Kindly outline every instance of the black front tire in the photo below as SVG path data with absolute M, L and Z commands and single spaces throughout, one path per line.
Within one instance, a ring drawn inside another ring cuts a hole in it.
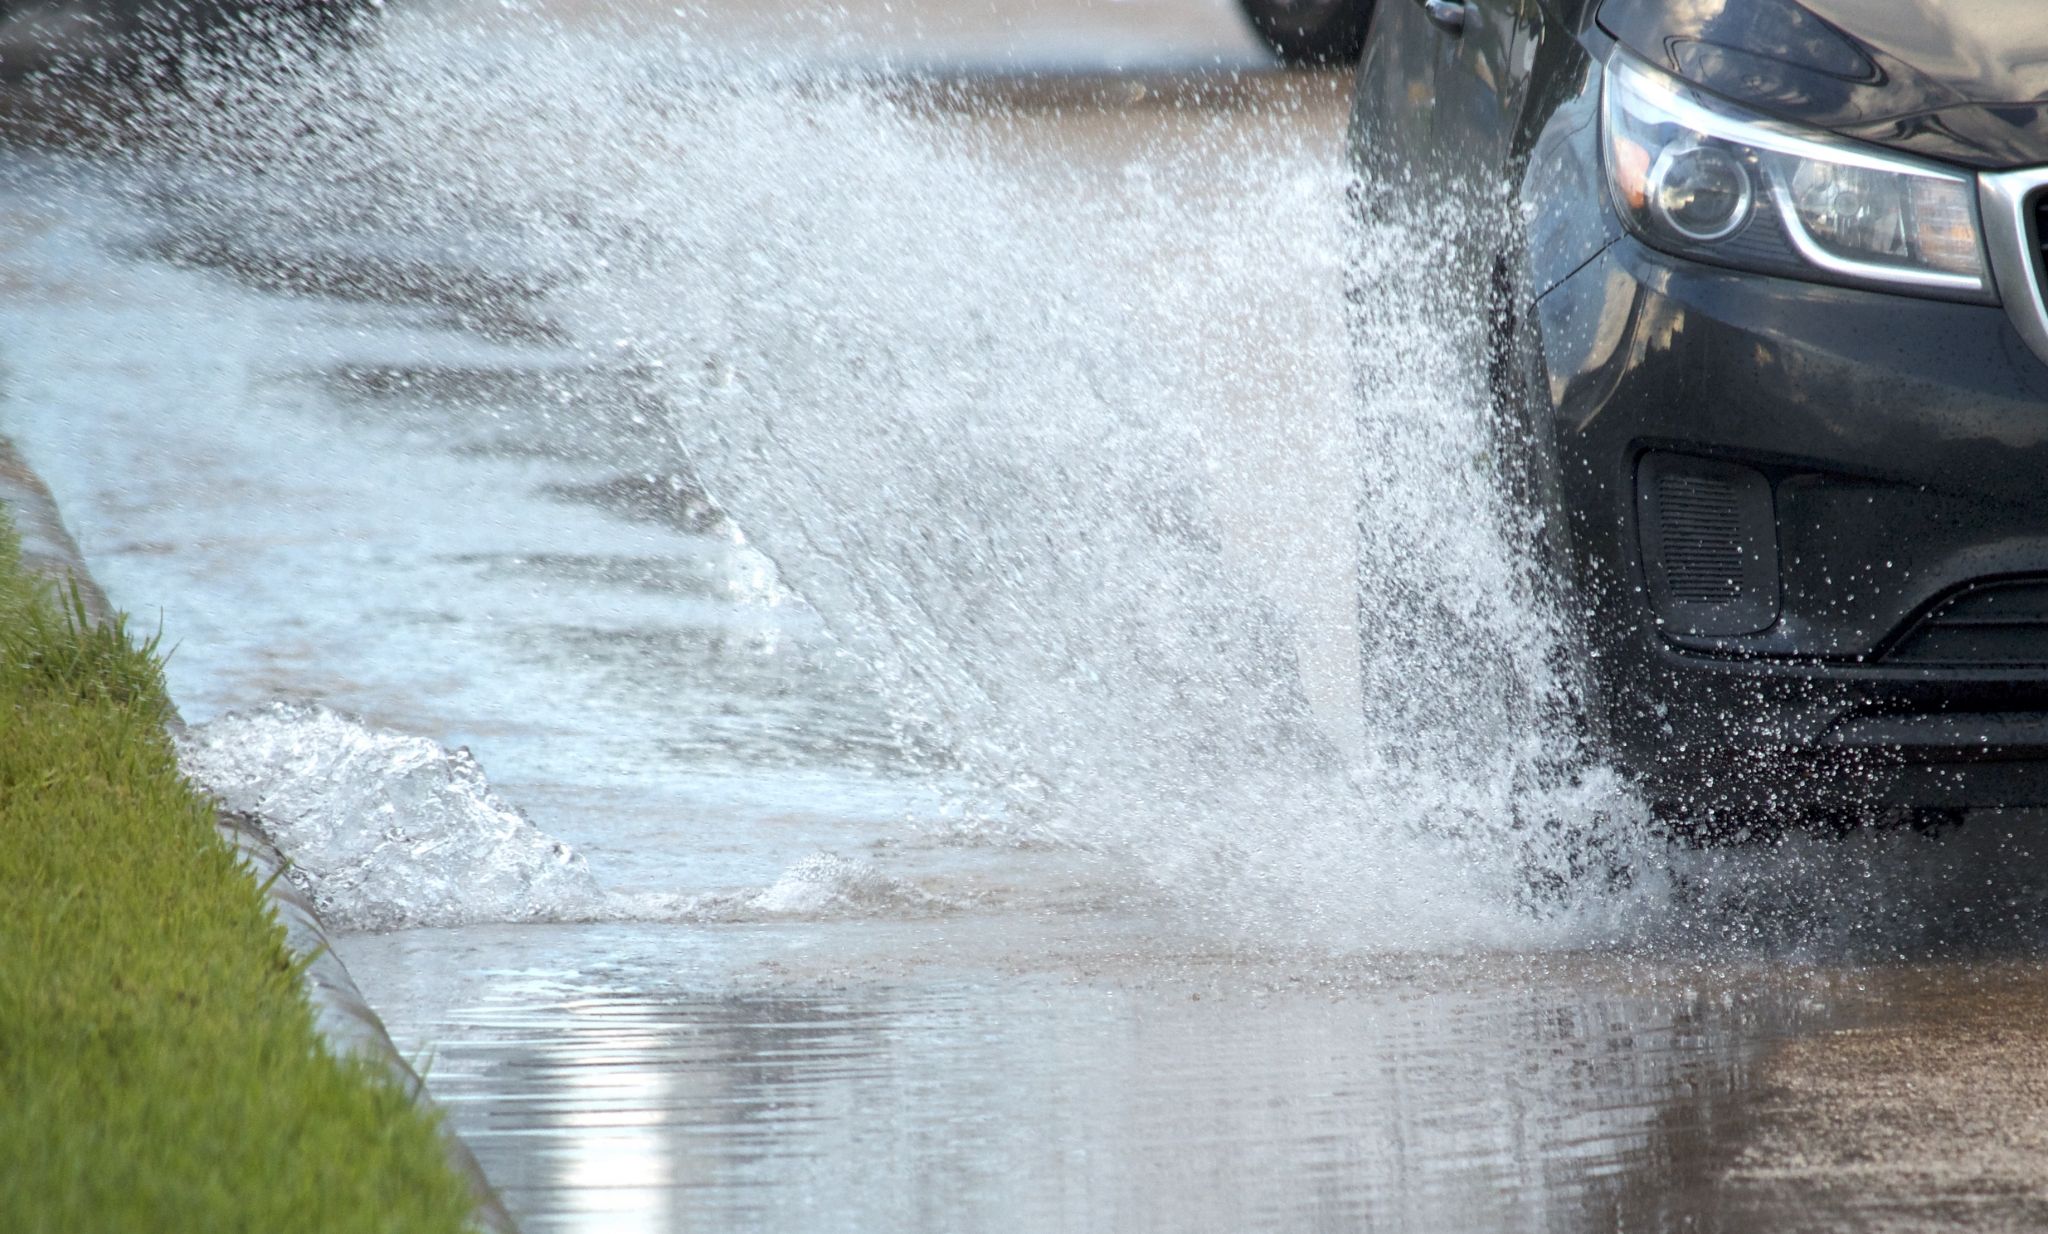
M 1374 0 L 1239 0 L 1252 27 L 1285 63 L 1337 65 L 1354 63 L 1362 52 Z

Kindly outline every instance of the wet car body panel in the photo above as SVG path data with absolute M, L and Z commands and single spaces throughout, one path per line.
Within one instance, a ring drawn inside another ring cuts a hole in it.
M 1530 79 L 1522 62 L 1532 37 L 1530 16 L 1538 11 L 1537 0 L 1500 0 L 1496 3 L 1464 6 L 1464 29 L 1455 37 L 1436 37 L 1438 94 L 1437 127 L 1441 155 L 1480 168 L 1498 166 L 1509 148 L 1517 107 Z
M 1534 352 L 1528 448 L 1554 469 L 1568 610 L 1582 613 L 1597 739 L 1655 795 L 1708 807 L 1772 798 L 1942 806 L 2048 804 L 2048 581 L 2048 493 L 2048 369 L 2001 307 L 1771 276 L 1670 256 L 1627 234 L 1608 200 L 1600 147 L 1601 63 L 1617 43 L 1756 111 L 1976 168 L 2048 163 L 2048 133 L 2033 118 L 2046 103 L 1992 102 L 2010 91 L 2047 93 L 2048 19 L 2034 17 L 2029 35 L 1986 27 L 2007 5 L 1964 17 L 1982 36 L 1945 49 L 1926 30 L 1944 4 L 1878 20 L 1878 37 L 1853 39 L 1835 21 L 1846 4 L 1763 0 L 1708 6 L 1653 0 L 1474 0 L 1467 8 L 1521 23 L 1512 74 L 1438 79 L 1492 97 L 1510 135 L 1490 169 L 1514 189 Z M 1654 612 L 1655 535 L 1645 531 L 1648 470 L 1666 458 L 1754 475 L 1766 509 L 1759 534 L 1774 566 L 1772 612 L 1752 630 L 1697 630 Z M 1492 138 L 1490 129 L 1446 133 L 1463 116 L 1490 115 L 1483 100 L 1444 101 L 1426 138 L 1377 130 L 1362 106 L 1352 142 L 1380 163 L 1435 168 L 1437 189 L 1482 201 L 1488 170 L 1462 166 Z M 1993 109 L 1997 126 L 1972 128 L 1956 118 Z M 1371 47 L 1359 97 L 1392 88 L 1369 78 Z
M 1376 139 L 1369 143 L 1352 142 L 1353 155 L 1371 178 L 1380 183 L 1394 183 L 1408 174 L 1415 152 L 1429 147 L 1437 98 L 1438 35 L 1417 3 L 1398 1 L 1375 5 L 1353 97 L 1351 128 L 1355 133 L 1369 123 Z
M 1741 0 L 1720 6 L 1674 0 L 1606 0 L 1599 10 L 1600 24 L 1639 56 L 1723 96 L 1770 115 L 1949 162 L 1993 169 L 2048 161 L 2048 23 L 2041 22 L 2039 0 L 1926 0 L 1881 4 L 1843 0 Z

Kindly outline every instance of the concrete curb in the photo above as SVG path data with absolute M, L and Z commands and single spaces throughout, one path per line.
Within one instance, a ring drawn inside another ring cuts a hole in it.
M 219 833 L 245 860 L 256 878 L 267 883 L 268 895 L 292 953 L 307 960 L 305 990 L 318 1030 L 338 1054 L 364 1058 L 384 1067 L 416 1103 L 433 1105 L 421 1079 L 398 1051 L 380 1018 L 368 1003 L 334 950 L 312 904 L 282 875 L 289 861 L 262 835 L 253 817 L 221 810 L 217 825 Z M 23 565 L 64 588 L 75 587 L 91 619 L 107 622 L 115 612 L 87 569 L 75 542 L 63 525 L 51 493 L 5 437 L 0 437 L 0 503 L 11 515 L 22 542 Z M 470 1150 L 444 1119 L 441 1124 L 442 1141 L 451 1166 L 468 1179 L 476 1199 L 475 1226 L 492 1234 L 519 1234 L 515 1223 Z M 174 712 L 172 727 L 183 727 Z

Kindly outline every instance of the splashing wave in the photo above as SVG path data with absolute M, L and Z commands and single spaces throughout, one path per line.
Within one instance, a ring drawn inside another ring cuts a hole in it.
M 706 492 L 880 675 L 902 727 L 984 789 L 970 811 L 993 827 L 1125 856 L 1218 925 L 1435 946 L 1576 941 L 1607 927 L 1609 883 L 1581 878 L 1588 848 L 1635 855 L 1637 809 L 1611 777 L 1577 759 L 1551 674 L 1552 634 L 1482 456 L 1490 428 L 1473 309 L 1446 293 L 1429 228 L 1348 226 L 1342 158 L 1286 94 L 1237 113 L 1182 112 L 1133 145 L 1078 146 L 1026 118 L 948 107 L 944 91 L 732 61 L 687 42 L 519 26 L 497 32 L 395 23 L 374 46 L 273 71 L 194 72 L 173 117 L 151 117 L 169 227 L 260 265 L 313 235 L 355 250 L 415 253 L 441 280 L 398 280 L 406 295 L 511 302 L 607 363 L 633 367 L 669 405 L 672 441 Z M 1368 356 L 1362 398 L 1348 355 Z M 1346 317 L 1347 282 L 1364 309 Z
M 573 918 L 593 914 L 602 896 L 581 855 L 544 833 L 491 790 L 481 767 L 466 749 L 449 750 L 426 738 L 381 731 L 319 705 L 280 703 L 223 716 L 191 729 L 178 743 L 185 772 L 220 798 L 226 807 L 253 815 L 291 863 L 291 873 L 331 925 L 367 929 Z

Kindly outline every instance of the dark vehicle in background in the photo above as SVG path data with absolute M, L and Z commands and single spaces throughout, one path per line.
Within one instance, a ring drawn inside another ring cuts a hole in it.
M 1291 64 L 1345 64 L 1356 60 L 1364 43 L 1374 0 L 1238 0 L 1255 31 L 1282 60 Z
M 331 34 L 374 5 L 367 0 L 0 0 L 0 81 L 52 70 L 97 70 L 121 75 L 153 69 L 178 55 L 269 37 Z
M 1469 220 L 1458 240 L 1475 296 L 1491 298 L 1489 341 L 1503 463 L 1544 529 L 1531 537 L 1555 568 L 1561 608 L 1581 635 L 1590 735 L 1659 800 L 1694 810 L 2048 805 L 2048 319 L 2042 245 L 2048 238 L 2048 3 L 2016 0 L 1379 0 L 1357 78 L 1351 143 L 1369 213 L 1456 200 Z

